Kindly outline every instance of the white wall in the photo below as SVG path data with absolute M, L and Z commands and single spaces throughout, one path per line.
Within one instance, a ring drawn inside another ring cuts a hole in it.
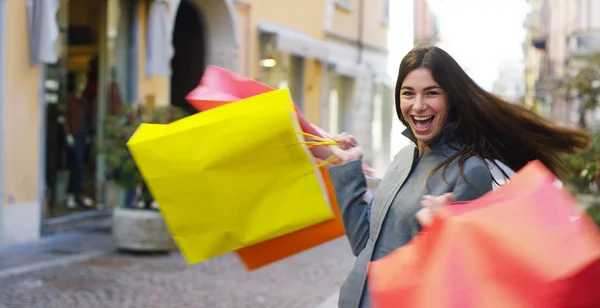
M 40 239 L 41 229 L 41 208 L 39 202 L 32 202 L 28 203 L 22 203 L 8 204 L 4 206 L 2 216 L 2 239 L 1 244 L 4 245 L 18 244 L 36 241 Z

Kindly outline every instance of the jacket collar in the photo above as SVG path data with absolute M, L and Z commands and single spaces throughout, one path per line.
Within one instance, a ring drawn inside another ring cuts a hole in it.
M 449 122 L 442 128 L 436 137 L 429 141 L 425 143 L 425 147 L 426 146 L 433 150 L 442 147 L 446 147 L 449 143 L 456 144 L 457 142 L 452 140 L 456 139 L 452 137 L 455 126 L 455 122 Z M 401 133 L 410 140 L 417 146 L 417 140 L 409 126 Z

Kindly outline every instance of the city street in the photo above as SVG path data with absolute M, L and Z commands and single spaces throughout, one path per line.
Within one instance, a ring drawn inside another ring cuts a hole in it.
M 16 252 L 0 251 L 1 264 L 4 269 L 0 270 L 0 308 L 100 308 L 113 307 L 124 308 L 161 307 L 178 308 L 195 307 L 234 308 L 243 307 L 312 308 L 317 307 L 329 297 L 330 301 L 351 267 L 353 257 L 346 239 L 342 238 L 256 271 L 247 273 L 234 254 L 225 255 L 197 265 L 187 265 L 179 253 L 164 255 L 130 255 L 109 250 L 102 252 L 89 248 L 85 251 L 97 253 L 95 257 L 86 258 L 83 249 L 77 255 L 83 255 L 80 261 L 68 255 L 72 252 L 62 246 L 63 254 L 75 262 L 51 263 L 34 267 L 26 267 L 8 264 L 25 258 L 26 249 Z M 110 234 L 89 234 L 86 239 L 80 235 L 80 245 L 90 245 L 91 240 L 107 246 L 110 241 Z M 60 250 L 55 248 L 52 252 L 60 259 Z M 41 254 L 29 247 L 31 254 Z M 22 273 L 14 271 L 22 267 Z

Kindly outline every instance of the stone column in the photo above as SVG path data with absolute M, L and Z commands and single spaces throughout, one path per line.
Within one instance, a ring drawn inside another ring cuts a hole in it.
M 320 116 L 320 122 L 317 124 L 328 132 L 329 126 L 329 104 L 330 106 L 329 96 L 331 89 L 331 76 L 330 72 L 332 65 L 323 62 L 322 69 L 322 73 L 323 79 L 321 93 Z
M 220 47 L 218 46 L 210 49 L 207 59 L 207 64 L 218 66 L 237 73 L 238 67 L 237 63 L 238 57 L 238 52 L 237 48 L 230 46 L 224 46 Z
M 369 164 L 372 163 L 372 136 L 371 127 L 372 123 L 373 87 L 373 79 L 368 70 L 361 70 L 356 79 L 352 122 L 353 131 L 352 132 L 360 143 L 364 152 L 364 161 Z

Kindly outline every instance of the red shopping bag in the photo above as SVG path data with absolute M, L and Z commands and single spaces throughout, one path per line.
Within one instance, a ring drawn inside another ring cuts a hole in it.
M 220 67 L 209 65 L 205 71 L 199 85 L 186 96 L 186 100 L 198 110 L 203 111 L 211 109 L 232 102 L 257 95 L 274 90 L 275 89 L 257 81 L 236 74 Z M 306 119 L 298 107 L 294 105 L 301 127 L 303 131 L 323 138 Z
M 218 107 L 225 104 L 253 96 L 274 90 L 272 87 L 259 82 L 239 75 L 220 67 L 209 65 L 205 71 L 199 85 L 186 96 L 186 100 L 199 111 L 203 111 Z M 298 118 L 301 127 L 304 132 L 323 138 L 329 138 L 324 130 L 313 124 L 308 121 L 298 107 L 294 105 Z M 364 164 L 362 169 L 367 173 L 373 175 L 378 171 Z M 320 159 L 326 159 L 324 156 Z
M 327 189 L 328 197 L 335 216 L 335 218 L 276 238 L 239 249 L 236 252 L 248 270 L 254 270 L 307 250 L 345 235 L 345 231 L 335 196 L 335 192 L 327 170 L 322 167 L 320 170 Z
M 473 201 L 449 206 L 441 211 L 432 226 L 409 243 L 381 259 L 370 263 L 368 276 L 370 297 L 374 308 L 400 307 L 471 308 L 480 307 L 493 308 L 600 307 L 600 233 L 596 225 L 577 205 L 575 200 L 549 170 L 537 161 L 529 164 L 520 171 L 504 186 Z

